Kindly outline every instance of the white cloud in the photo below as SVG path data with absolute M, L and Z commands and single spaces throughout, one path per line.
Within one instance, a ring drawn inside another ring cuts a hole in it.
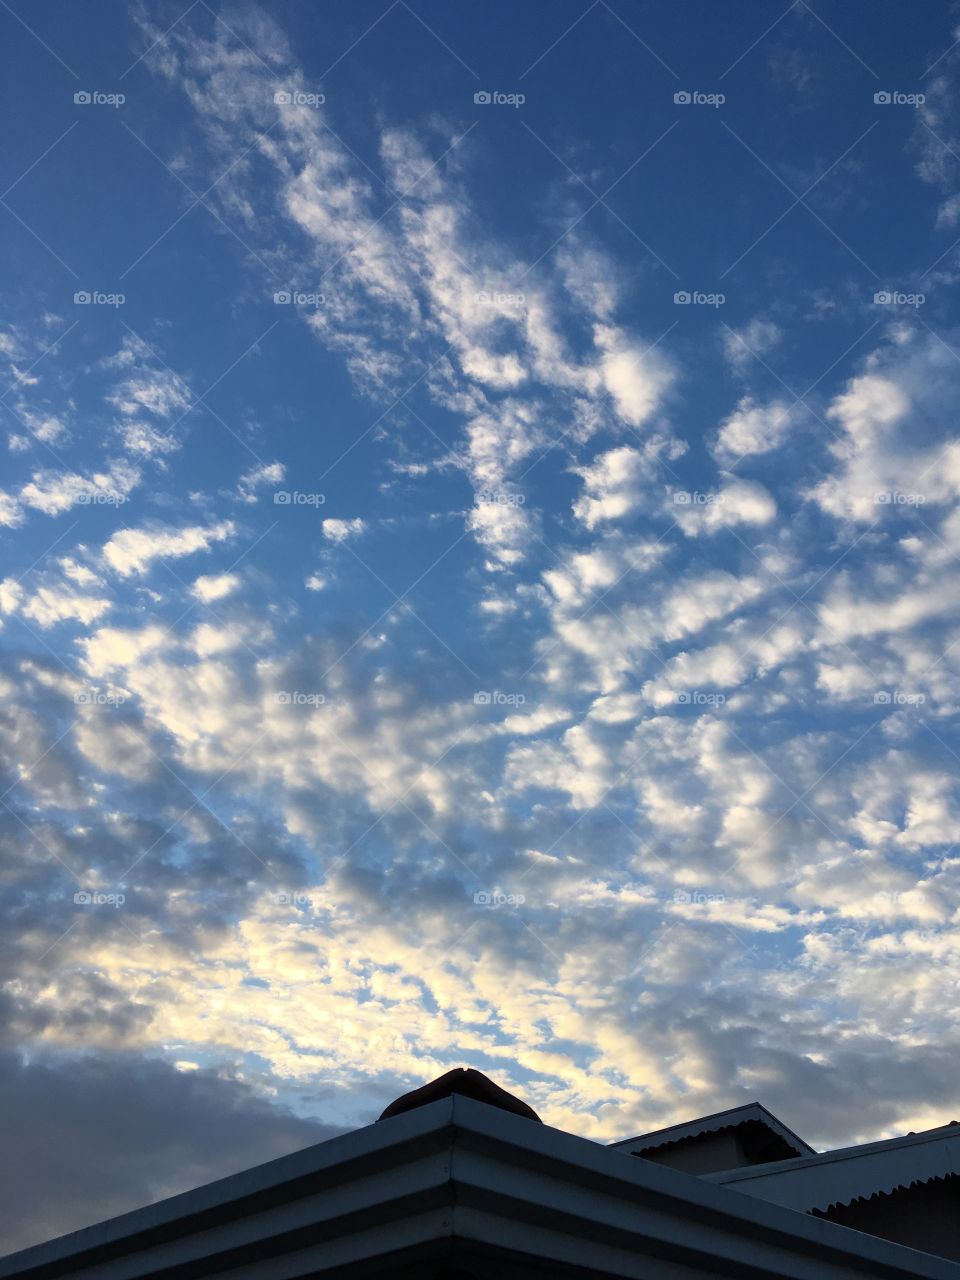
M 630 446 L 622 446 L 597 456 L 589 466 L 576 469 L 584 481 L 585 492 L 573 505 L 574 514 L 591 530 L 600 523 L 618 519 L 630 513 L 640 502 L 644 486 L 650 482 L 650 465 L 644 454 Z
M 84 655 L 84 666 L 91 675 L 101 677 L 135 666 L 147 655 L 156 653 L 171 643 L 171 636 L 166 628 L 158 624 L 152 624 L 141 629 L 133 628 L 101 628 L 80 642 Z
M 86 625 L 96 620 L 112 606 L 107 598 L 86 595 L 61 586 L 41 586 L 22 607 L 23 614 L 37 622 L 44 630 L 62 621 L 75 620 Z
M 150 365 L 151 354 L 137 341 L 131 338 L 126 340 L 122 353 L 113 359 L 117 367 L 133 367 L 134 372 L 115 386 L 105 398 L 126 417 L 135 418 L 146 412 L 162 419 L 178 419 L 187 413 L 194 402 L 188 387 L 178 376 L 168 369 L 158 369 Z
M 155 559 L 162 558 L 177 558 L 207 549 L 213 544 L 231 538 L 236 530 L 235 524 L 228 520 L 209 526 L 190 526 L 177 529 L 165 526 L 121 530 L 110 538 L 103 548 L 103 556 L 107 565 L 123 577 L 145 573 Z
M 221 626 L 202 622 L 191 634 L 188 641 L 190 649 L 201 658 L 228 653 L 247 643 L 249 630 L 243 623 L 233 622 Z
M 338 543 L 360 535 L 366 530 L 367 526 L 365 520 L 359 517 L 349 519 L 329 518 L 322 520 L 322 528 L 324 536 L 330 540 Z
M 603 384 L 613 399 L 620 417 L 632 427 L 642 426 L 660 406 L 664 396 L 673 381 L 674 374 L 664 357 L 657 351 L 648 347 L 644 348 L 615 327 L 608 325 L 597 325 L 594 332 L 596 344 L 602 353 L 600 362 Z
M 0 525 L 11 528 L 17 527 L 23 523 L 24 516 L 20 504 L 14 496 L 0 490 Z
M 869 594 L 864 587 L 857 589 L 846 574 L 841 573 L 817 611 L 830 636 L 843 640 L 911 629 L 924 621 L 954 614 L 960 607 L 960 584 L 944 580 L 938 575 L 936 580 L 910 583 L 896 580 L 893 591 L 877 591 Z
M 181 446 L 180 441 L 167 431 L 161 430 L 144 421 L 131 421 L 120 424 L 118 430 L 124 446 L 129 452 L 150 458 L 161 458 L 165 455 L 177 451 Z
M 767 588 L 760 577 L 737 577 L 727 572 L 689 573 L 644 594 L 644 604 L 636 604 L 636 579 L 626 578 L 633 556 L 638 570 L 656 561 L 658 549 L 641 546 L 621 549 L 619 556 L 596 552 L 574 557 L 562 571 L 550 571 L 543 576 L 555 598 L 551 613 L 554 634 L 541 641 L 541 651 L 550 664 L 544 677 L 555 687 L 570 687 L 583 679 L 582 665 L 589 671 L 589 687 L 606 694 L 621 692 L 636 674 L 639 662 L 650 660 L 652 650 L 663 642 L 676 643 L 759 598 Z M 611 590 L 622 580 L 627 584 L 621 599 Z M 590 607 L 603 597 L 603 608 Z
M 240 576 L 231 572 L 217 575 L 203 575 L 197 578 L 192 585 L 191 592 L 197 599 L 204 603 L 211 603 L 225 598 L 235 592 L 240 584 Z
M 890 378 L 874 373 L 852 379 L 847 390 L 836 398 L 828 411 L 830 417 L 838 421 L 854 442 L 863 448 L 884 435 L 886 428 L 904 418 L 910 407 L 910 402 L 902 387 Z
M 766 453 L 779 447 L 796 425 L 798 418 L 797 407 L 781 400 L 774 400 L 764 405 L 757 404 L 749 397 L 743 397 L 735 409 L 721 424 L 713 449 L 714 454 L 728 463 L 743 457 Z
M 78 749 L 87 760 L 102 771 L 128 780 L 143 782 L 156 774 L 160 766 L 159 760 L 151 745 L 148 735 L 133 725 L 119 720 L 113 708 L 81 703 L 74 736 Z
M 263 464 L 253 468 L 242 475 L 238 483 L 238 495 L 243 502 L 252 503 L 256 501 L 256 490 L 263 485 L 272 484 L 279 484 L 284 479 L 285 471 L 284 465 L 276 461 L 268 464 Z
M 17 580 L 8 577 L 0 582 L 0 613 L 7 614 L 15 611 L 24 593 L 23 588 Z
M 83 587 L 102 585 L 102 579 L 88 566 L 80 563 L 72 557 L 61 557 L 57 562 L 65 577 Z
M 744 685 L 751 677 L 772 672 L 806 648 L 807 639 L 802 629 L 794 624 L 784 624 L 771 628 L 763 621 L 730 630 L 733 638 L 689 652 L 681 652 L 665 663 L 661 671 L 643 686 L 643 693 L 656 707 L 676 706 L 681 695 L 690 695 L 712 689 L 731 689 Z
M 829 420 L 838 424 L 841 436 L 829 449 L 838 466 L 808 490 L 807 497 L 836 518 L 872 523 L 903 513 L 901 502 L 922 506 L 956 501 L 960 493 L 960 445 L 956 442 L 949 406 L 960 390 L 960 368 L 944 345 L 932 337 L 878 350 L 866 360 L 866 371 L 848 381 L 845 390 L 835 397 L 826 414 Z
M 36 471 L 29 482 L 21 488 L 19 496 L 22 503 L 52 516 L 60 514 L 76 505 L 120 505 L 140 481 L 141 471 L 124 461 L 115 461 L 109 465 L 109 470 L 88 475 L 67 471 Z
M 960 193 L 949 196 L 938 208 L 935 226 L 938 230 L 944 228 L 952 229 L 960 219 Z
M 482 497 L 469 513 L 467 525 L 490 555 L 493 563 L 508 567 L 518 564 L 523 557 L 530 536 L 530 519 L 523 506 L 506 500 L 498 502 L 495 497 Z M 508 493 L 502 496 L 506 499 L 515 496 Z
M 742 372 L 752 363 L 756 362 L 756 357 L 766 355 L 782 340 L 782 331 L 775 322 L 757 316 L 737 331 L 725 325 L 722 342 L 725 356 L 735 371 Z
M 29 429 L 34 439 L 51 446 L 61 440 L 66 434 L 66 426 L 62 419 L 54 414 L 45 412 L 36 412 L 20 402 L 18 406 L 18 417 Z
M 683 532 L 689 535 L 712 534 L 736 525 L 767 525 L 776 518 L 777 508 L 774 499 L 763 486 L 755 482 L 733 479 L 723 482 L 719 490 L 705 493 L 679 491 L 673 494 L 673 513 Z
M 569 553 L 560 565 L 544 572 L 543 580 L 562 610 L 580 610 L 594 597 L 616 585 L 631 571 L 642 572 L 649 569 L 660 561 L 667 552 L 662 541 L 650 540 L 614 541 L 592 547 L 589 551 Z

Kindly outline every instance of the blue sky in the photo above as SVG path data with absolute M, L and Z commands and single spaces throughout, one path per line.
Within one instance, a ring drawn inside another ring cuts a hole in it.
M 528 1099 L 549 1122 L 607 1141 L 758 1097 L 820 1147 L 944 1123 L 955 1111 L 959 795 L 957 785 L 960 334 L 954 300 L 960 231 L 957 16 L 947 4 L 815 3 L 412 4 L 83 6 L 3 4 L 2 325 L 4 460 L 0 484 L 4 908 L 5 1079 L 27 1113 L 42 1112 L 49 1152 L 77 1144 L 69 1091 L 118 1101 L 110 1134 L 93 1125 L 52 1209 L 27 1210 L 52 1170 L 36 1155 L 9 1240 L 22 1243 L 370 1120 L 396 1094 L 455 1065 L 475 1065 Z M 114 1181 L 89 1181 L 94 1156 Z

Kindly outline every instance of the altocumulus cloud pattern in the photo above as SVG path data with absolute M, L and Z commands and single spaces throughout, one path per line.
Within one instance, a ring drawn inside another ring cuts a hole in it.
M 2 691 L 3 1098 L 11 1104 L 14 1189 L 1 1208 L 11 1249 L 371 1121 L 392 1097 L 459 1064 L 488 1071 L 555 1125 L 605 1142 L 760 1097 L 815 1144 L 837 1146 L 945 1123 L 957 1107 L 959 474 L 960 44 L 947 7 L 886 0 L 691 0 L 680 8 L 649 0 L 255 5 L 0 2 L 6 60 L 2 152 Z

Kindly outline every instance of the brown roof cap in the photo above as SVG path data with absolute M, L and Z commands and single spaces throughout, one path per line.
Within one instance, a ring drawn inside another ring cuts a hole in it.
M 536 1112 L 524 1102 L 506 1091 L 481 1072 L 474 1069 L 455 1068 L 434 1080 L 396 1099 L 383 1111 L 378 1120 L 383 1120 L 455 1094 L 464 1096 L 541 1123 Z

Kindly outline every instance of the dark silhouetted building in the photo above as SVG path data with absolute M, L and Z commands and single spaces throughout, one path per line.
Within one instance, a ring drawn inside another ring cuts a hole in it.
M 304 1280 L 308 1277 L 388 1277 L 394 1280 L 545 1280 L 556 1277 L 634 1277 L 649 1280 L 697 1280 L 701 1277 L 808 1280 L 960 1280 L 960 1128 L 952 1126 L 819 1155 L 757 1102 L 605 1147 L 548 1126 L 525 1104 L 476 1071 L 455 1071 L 391 1104 L 377 1123 L 253 1169 L 0 1260 L 0 1280 L 201 1280 Z

